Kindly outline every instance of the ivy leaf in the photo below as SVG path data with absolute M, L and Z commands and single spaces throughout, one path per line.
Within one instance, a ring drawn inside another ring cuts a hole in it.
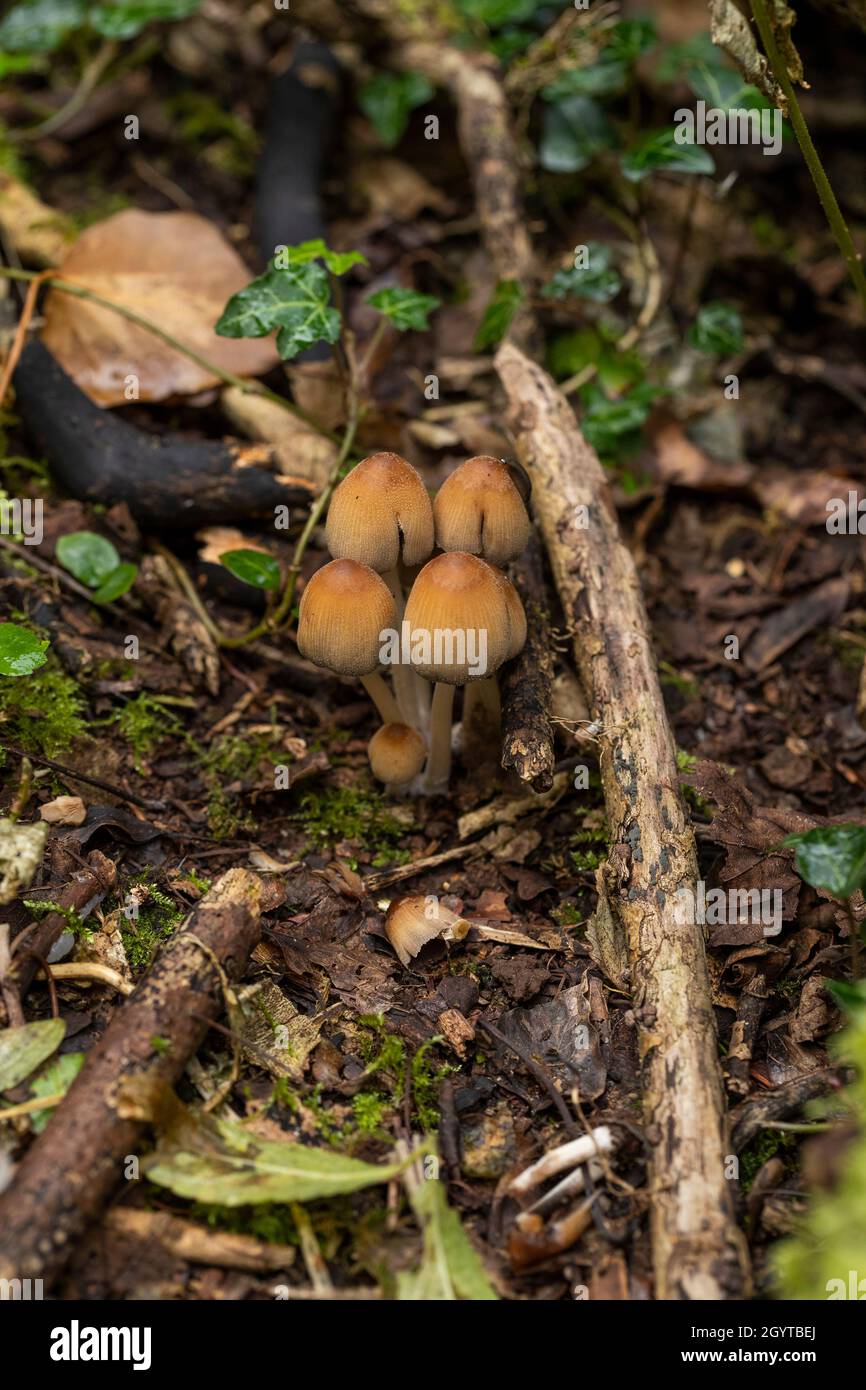
M 599 106 L 588 97 L 578 95 L 568 97 L 557 105 L 545 109 L 539 156 L 542 168 L 551 172 L 578 172 L 586 167 L 598 152 L 613 145 L 615 141 L 613 129 Z
M 621 156 L 620 163 L 623 175 L 632 182 L 640 181 L 654 171 L 676 172 L 690 174 L 712 174 L 715 169 L 713 158 L 703 146 L 687 143 L 679 143 L 676 138 L 677 128 L 670 126 L 649 134 L 635 147 Z
M 340 315 L 330 302 L 330 287 L 326 270 L 314 260 L 288 269 L 270 269 L 234 295 L 229 301 L 216 326 L 218 335 L 234 338 L 261 337 L 276 329 L 278 350 L 282 358 L 289 359 L 311 344 L 323 340 L 328 343 L 337 342 L 341 326 Z
M 635 443 L 638 433 L 648 417 L 654 401 L 663 393 L 661 389 L 645 382 L 619 398 L 611 400 L 597 387 L 588 388 L 584 398 L 586 408 L 581 420 L 581 426 L 584 436 L 600 455 L 607 456 L 615 455 Z
M 381 72 L 377 74 L 362 86 L 358 94 L 359 105 L 373 125 L 386 148 L 390 149 L 397 145 L 406 129 L 411 111 L 433 96 L 433 88 L 426 78 L 419 74 L 410 72 L 402 73 Z
M 433 296 L 422 294 L 414 290 L 395 287 L 389 287 L 369 296 L 366 302 L 379 311 L 401 332 L 410 329 L 422 331 L 429 329 L 428 314 L 440 306 L 440 300 Z
M 278 590 L 281 583 L 281 573 L 278 561 L 270 555 L 260 551 L 249 549 L 238 549 L 223 552 L 219 557 L 220 563 L 241 581 L 254 587 L 266 590 Z
M 581 96 L 602 98 L 621 94 L 627 87 L 629 75 L 627 65 L 623 62 L 603 59 L 587 68 L 567 69 L 543 88 L 541 94 L 544 100 L 557 104 L 570 96 Z
M 790 836 L 783 841 L 784 845 L 795 848 L 796 868 L 801 877 L 812 886 L 824 888 L 837 898 L 849 899 L 856 890 L 866 887 L 866 827 L 853 824 L 819 827 L 803 833 Z
M 88 587 L 95 588 L 102 584 L 120 564 L 120 558 L 114 545 L 107 539 L 93 532 L 82 531 L 71 533 L 60 538 L 56 546 L 56 557 L 67 571 Z
M 0 1092 L 13 1088 L 30 1075 L 55 1051 L 65 1036 L 66 1022 L 59 1018 L 33 1022 L 0 1031 Z
M 88 17 L 89 25 L 103 37 L 118 40 L 133 38 L 152 21 L 173 21 L 188 17 L 199 8 L 202 0 L 122 0 L 121 3 L 98 4 L 89 6 Z
M 105 604 L 113 602 L 127 592 L 133 585 L 138 573 L 137 565 L 125 562 L 117 565 L 115 569 L 110 572 L 94 591 L 93 598 L 95 602 Z
M 0 623 L 0 675 L 8 677 L 19 677 L 28 675 L 43 665 L 47 660 L 46 653 L 49 642 L 38 638 L 29 630 L 10 623 Z
M 611 249 L 602 243 L 592 242 L 586 245 L 586 265 L 576 265 L 556 273 L 551 281 L 544 285 L 541 292 L 544 296 L 560 300 L 571 296 L 588 299 L 600 303 L 606 303 L 613 299 L 619 291 L 622 283 L 619 275 L 610 265 L 612 254 Z
M 743 325 L 739 312 L 732 306 L 721 301 L 713 301 L 701 307 L 688 335 L 690 343 L 700 351 L 720 356 L 730 355 L 741 350 L 744 343 Z
M 474 340 L 474 350 L 481 353 L 498 345 L 505 336 L 524 297 L 520 284 L 513 280 L 503 280 L 498 283 L 491 300 L 485 310 Z
M 23 0 L 12 8 L 0 23 L 0 46 L 11 52 L 41 53 L 54 51 L 62 44 L 71 32 L 85 24 L 87 16 L 86 0 Z
M 604 58 L 631 64 L 658 41 L 658 31 L 654 20 L 648 16 L 618 21 L 613 27 L 603 51 Z
M 305 264 L 320 258 L 331 272 L 339 277 L 356 264 L 368 265 L 367 259 L 362 253 L 355 251 L 340 253 L 332 251 L 320 237 L 292 246 L 282 246 L 277 248 L 277 252 L 271 263 L 270 269 L 288 269 Z

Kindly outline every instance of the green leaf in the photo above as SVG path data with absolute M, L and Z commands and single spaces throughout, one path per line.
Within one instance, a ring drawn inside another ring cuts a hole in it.
M 105 38 L 124 40 L 135 36 L 151 22 L 160 21 L 175 21 L 189 16 L 199 8 L 202 0 L 119 0 L 119 3 L 95 4 L 89 7 L 88 18 L 91 27 Z
M 412 1186 L 409 1194 L 412 1207 L 422 1229 L 423 1249 L 421 1265 L 416 1271 L 397 1274 L 397 1299 L 403 1301 L 497 1301 L 497 1296 L 490 1283 L 481 1260 L 465 1233 L 457 1213 L 448 1206 L 444 1185 L 437 1179 L 425 1179 Z
M 658 42 L 658 31 L 653 18 L 646 16 L 619 21 L 614 25 L 603 51 L 604 58 L 616 60 L 631 65 L 645 52 Z
M 216 326 L 216 333 L 230 338 L 259 337 L 277 329 L 277 349 L 284 359 L 292 358 L 305 347 L 322 340 L 328 343 L 337 342 L 341 326 L 340 315 L 330 302 L 330 286 L 327 273 L 321 265 L 312 261 L 286 270 L 272 268 L 231 297 Z
M 320 237 L 292 246 L 280 247 L 270 266 L 271 270 L 290 269 L 320 258 L 331 273 L 340 276 L 356 264 L 368 265 L 367 259 L 362 253 L 355 251 L 340 253 L 332 251 Z
M 57 1095 L 64 1096 L 84 1064 L 85 1060 L 85 1053 L 68 1053 L 59 1057 L 44 1070 L 31 1084 L 31 1093 L 33 1097 Z M 32 1114 L 30 1118 L 33 1131 L 39 1133 L 46 1127 L 56 1107 L 50 1107 Z
M 433 88 L 426 78 L 416 73 L 397 73 L 383 72 L 377 74 L 361 87 L 358 97 L 360 107 L 373 125 L 385 147 L 390 149 L 397 145 L 406 129 L 411 111 L 432 97 Z
M 264 590 L 279 590 L 281 582 L 281 573 L 278 561 L 270 555 L 260 551 L 248 549 L 239 549 L 224 552 L 219 556 L 220 563 L 236 577 L 245 583 Z
M 840 980 L 827 980 L 825 987 L 839 1005 L 850 1015 L 866 1015 L 866 981 L 862 979 L 855 982 Z
M 67 571 L 82 583 L 92 588 L 98 587 L 120 565 L 120 558 L 113 544 L 105 538 L 93 532 L 82 531 L 68 534 L 59 539 L 56 546 L 56 557 Z
M 635 437 L 647 419 L 653 404 L 664 393 L 661 389 L 643 382 L 627 394 L 611 401 L 596 385 L 588 387 L 584 396 L 585 410 L 581 418 L 581 429 L 586 439 L 601 456 L 616 455 L 624 445 L 635 443 Z
M 577 172 L 585 168 L 599 151 L 614 145 L 615 137 L 613 129 L 599 106 L 588 97 L 577 95 L 568 97 L 555 106 L 548 106 L 545 110 L 539 157 L 542 168 L 551 172 Z
M 702 99 L 710 106 L 728 110 L 734 107 L 748 109 L 767 109 L 772 105 L 754 86 L 744 83 L 741 75 L 727 60 L 722 50 L 714 45 L 708 33 L 701 33 L 686 42 L 670 46 L 657 68 L 657 76 L 664 81 L 684 80 L 697 98 Z
M 9 623 L 0 623 L 0 675 L 8 677 L 19 677 L 28 675 L 43 665 L 47 659 L 46 654 L 49 643 L 47 639 L 40 639 L 28 629 Z
M 11 52 L 41 53 L 53 51 L 61 45 L 70 33 L 79 28 L 86 22 L 87 5 L 84 0 L 24 0 L 12 8 L 0 23 L 0 46 Z
M 654 171 L 663 171 L 690 174 L 710 174 L 714 172 L 715 165 L 711 155 L 703 146 L 687 143 L 679 143 L 676 137 L 678 128 L 671 126 L 649 134 L 635 147 L 621 156 L 620 163 L 623 175 L 632 182 L 640 181 Z
M 541 6 L 541 0 L 457 0 L 457 9 L 467 19 L 490 29 L 495 29 L 507 24 L 518 23 L 531 18 Z
M 428 314 L 440 306 L 440 300 L 433 296 L 422 294 L 410 289 L 390 287 L 369 296 L 366 302 L 379 311 L 401 332 L 410 329 L 421 331 L 429 329 Z
M 93 596 L 94 601 L 98 603 L 111 603 L 128 591 L 134 583 L 138 573 L 138 566 L 133 563 L 124 562 L 118 565 L 102 582 L 95 590 Z
M 547 359 L 550 372 L 559 380 L 572 376 L 591 364 L 597 368 L 597 380 L 606 392 L 618 395 L 625 390 L 642 382 L 645 375 L 644 363 L 636 351 L 619 351 L 614 343 L 608 342 L 598 328 L 586 328 L 556 337 L 548 346 Z
M 498 345 L 505 336 L 524 297 L 523 291 L 518 283 L 512 279 L 498 282 L 494 294 L 486 308 L 474 339 L 474 350 L 481 353 Z
M 801 877 L 812 886 L 824 888 L 835 897 L 848 900 L 856 890 L 866 887 L 866 827 L 853 824 L 819 827 L 803 833 L 787 837 L 783 842 L 785 846 L 795 848 L 796 868 Z
M 0 1032 L 0 1093 L 16 1086 L 34 1072 L 57 1048 L 65 1036 L 66 1025 L 63 1019 L 50 1019 L 30 1023 Z
M 354 1192 L 391 1181 L 419 1156 L 417 1151 L 408 1158 L 386 1164 L 371 1164 L 339 1154 L 330 1149 L 310 1147 L 294 1141 L 265 1140 L 235 1122 L 189 1111 L 172 1096 L 170 1119 L 155 1151 L 142 1160 L 142 1171 L 149 1180 L 187 1199 L 232 1207 L 249 1204 L 303 1202 Z
M 586 260 L 586 265 L 574 265 L 568 269 L 558 271 L 550 282 L 543 286 L 541 293 L 546 297 L 560 299 L 572 296 L 602 303 L 608 302 L 616 296 L 621 287 L 621 279 L 617 272 L 609 266 L 612 256 L 611 249 L 602 243 L 591 242 L 586 244 L 586 257 L 581 256 L 581 261 Z
M 0 79 L 10 74 L 28 71 L 34 65 L 34 56 L 28 53 L 14 54 L 8 54 L 0 51 Z
M 609 61 L 603 58 L 599 62 L 585 68 L 567 69 L 542 89 L 541 95 L 547 102 L 558 103 L 568 97 L 577 95 L 596 98 L 602 98 L 621 94 L 628 86 L 629 74 L 627 65 L 620 61 Z
M 713 301 L 701 307 L 688 335 L 690 343 L 703 352 L 721 356 L 729 355 L 740 351 L 744 344 L 743 326 L 739 312 L 732 306 L 721 301 Z

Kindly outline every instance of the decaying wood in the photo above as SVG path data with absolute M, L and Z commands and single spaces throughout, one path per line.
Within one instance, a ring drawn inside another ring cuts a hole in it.
M 730 1113 L 732 1150 L 738 1153 L 759 1133 L 766 1121 L 778 1121 L 798 1112 L 805 1103 L 825 1094 L 841 1084 L 843 1073 L 840 1069 L 827 1068 L 805 1074 L 777 1087 L 768 1093 L 746 1099 Z
M 162 555 L 146 555 L 139 569 L 136 591 L 153 613 L 172 649 L 196 687 L 204 689 L 212 696 L 219 694 L 220 678 L 219 652 L 215 641 L 193 605 L 180 590 L 167 561 Z
M 513 768 L 522 781 L 528 782 L 536 792 L 547 791 L 552 786 L 555 760 L 551 719 L 553 656 L 541 557 L 537 541 L 533 537 L 524 555 L 510 570 L 510 577 L 520 595 L 527 617 L 527 640 L 521 653 L 502 670 L 500 677 L 502 712 L 502 767 L 507 769 Z
M 599 725 L 598 752 L 612 843 L 605 871 L 608 902 L 627 939 L 640 1048 L 646 1132 L 651 1144 L 652 1240 L 657 1298 L 723 1299 L 742 1295 L 747 1283 L 744 1244 L 734 1219 L 729 1180 L 725 1177 L 726 1135 L 724 1101 L 702 927 L 675 921 L 676 894 L 696 887 L 697 865 L 694 837 L 679 792 L 674 743 L 665 713 L 638 575 L 621 537 L 606 478 L 593 450 L 584 442 L 571 409 L 549 376 L 512 344 L 504 344 L 495 361 L 508 398 L 519 456 L 533 480 L 533 507 L 573 638 L 576 660 L 593 720 Z
M 275 454 L 267 445 L 190 439 L 178 434 L 151 435 L 95 406 L 67 375 L 47 349 L 35 338 L 26 345 L 14 375 L 17 404 L 28 433 L 51 463 L 54 477 L 71 495 L 83 501 L 111 504 L 125 501 L 138 522 L 146 527 L 178 529 L 257 516 L 273 517 L 275 506 L 307 505 L 316 491 L 306 479 L 283 476 Z
M 31 1145 L 0 1201 L 0 1278 L 42 1278 L 48 1285 L 62 1269 L 78 1237 L 101 1211 L 124 1174 L 124 1161 L 142 1151 L 142 1124 L 122 1114 L 121 1087 L 133 1077 L 174 1085 L 208 1029 L 206 1020 L 217 1016 L 222 1006 L 222 989 L 215 959 L 231 980 L 240 978 L 259 933 L 259 880 L 243 868 L 224 874 L 195 908 L 184 928 L 173 938 L 129 1000 L 120 1007 L 45 1130 Z
M 766 977 L 758 971 L 742 992 L 738 1005 L 737 1014 L 733 1027 L 725 1067 L 728 1090 L 732 1096 L 741 1097 L 748 1095 L 750 1088 L 749 1076 L 754 1047 L 767 999 Z

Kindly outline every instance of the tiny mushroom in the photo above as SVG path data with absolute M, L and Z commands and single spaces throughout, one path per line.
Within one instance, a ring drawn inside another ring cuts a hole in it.
M 506 462 L 489 456 L 476 456 L 466 461 L 447 478 L 438 491 L 433 506 L 437 546 L 446 551 L 460 551 L 478 555 L 495 565 L 504 565 L 521 553 L 528 542 L 531 526 L 521 492 L 515 484 L 513 471 Z
M 430 750 L 423 786 L 428 793 L 444 790 L 449 779 L 451 758 L 451 721 L 455 686 L 490 676 L 511 653 L 515 639 L 503 575 L 476 556 L 452 551 L 438 556 L 426 564 L 416 579 L 406 607 L 406 621 L 409 625 L 412 668 L 435 684 L 430 725 Z
M 393 452 L 376 452 L 363 460 L 341 481 L 330 503 L 326 523 L 326 541 L 332 557 L 352 559 L 382 574 L 395 599 L 397 621 L 402 620 L 404 599 L 398 565 L 418 566 L 430 557 L 434 546 L 434 519 L 429 495 L 419 474 L 405 459 Z M 422 727 L 427 718 L 426 693 L 408 666 L 397 662 L 393 670 L 396 695 L 406 721 Z
M 392 787 L 403 787 L 412 781 L 421 771 L 426 755 L 426 742 L 418 730 L 402 723 L 386 723 L 375 732 L 368 745 L 368 758 L 374 777 Z
M 385 723 L 401 721 L 401 713 L 392 693 L 378 670 L 380 662 L 381 632 L 394 624 L 395 604 L 392 594 L 379 575 L 370 568 L 347 558 L 331 562 L 316 572 L 307 583 L 300 601 L 297 640 L 299 652 L 316 664 L 341 674 L 360 678 Z
M 394 900 L 387 909 L 384 927 L 387 938 L 404 966 L 408 966 L 410 962 L 428 942 L 440 936 L 447 940 L 461 940 L 468 932 L 472 924 L 448 909 L 437 898 L 415 895 Z

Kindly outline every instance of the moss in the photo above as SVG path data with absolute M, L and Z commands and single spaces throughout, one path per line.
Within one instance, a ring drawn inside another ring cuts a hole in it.
M 148 882 L 146 876 L 142 876 L 131 883 L 127 901 L 131 898 L 138 904 L 137 916 L 123 918 L 121 934 L 128 961 L 134 971 L 142 971 L 148 967 L 161 944 L 172 936 L 183 920 L 184 914 L 176 905 L 172 899 Z
M 86 735 L 86 727 L 83 715 L 87 704 L 76 681 L 62 670 L 50 654 L 46 665 L 28 676 L 12 678 L 0 678 L 0 720 L 5 738 L 27 751 L 54 758 Z
M 396 816 L 380 794 L 365 783 L 356 787 L 329 786 L 317 791 L 307 791 L 301 796 L 298 809 L 289 818 L 301 822 L 313 848 L 327 848 L 341 841 L 357 842 L 370 851 L 374 866 L 406 862 L 410 856 L 409 851 L 400 847 L 409 827 Z
M 143 692 L 126 703 L 115 717 L 120 732 L 132 750 L 135 769 L 141 774 L 145 773 L 144 761 L 162 739 L 182 732 L 183 726 L 179 719 L 160 698 Z
M 580 912 L 574 903 L 565 901 L 553 910 L 550 915 L 557 924 L 564 927 L 576 925 L 580 925 L 584 920 Z
M 774 1130 L 764 1130 L 743 1151 L 740 1157 L 740 1179 L 742 1191 L 748 1192 L 755 1176 L 763 1164 L 778 1153 L 783 1158 L 790 1155 L 790 1151 L 796 1148 L 796 1137 L 789 1132 Z

